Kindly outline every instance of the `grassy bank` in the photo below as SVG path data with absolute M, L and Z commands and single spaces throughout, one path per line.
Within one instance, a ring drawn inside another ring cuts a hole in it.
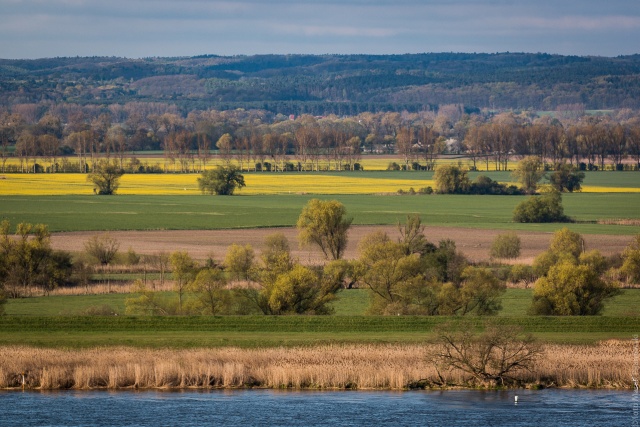
M 0 346 L 0 388 L 22 388 L 22 373 L 25 373 L 25 389 L 85 389 L 162 388 L 166 389 L 258 387 L 304 389 L 406 389 L 417 385 L 435 388 L 441 379 L 427 353 L 434 347 L 430 345 L 367 344 L 363 345 L 325 345 L 313 347 L 254 349 L 224 348 L 217 349 L 161 350 L 125 348 L 70 350 L 41 349 L 21 346 Z M 633 343 L 628 341 L 610 341 L 592 346 L 547 345 L 532 372 L 524 371 L 516 375 L 520 386 L 601 387 L 632 388 Z M 465 373 L 455 370 L 442 373 L 447 383 L 468 384 Z
M 120 345 L 156 348 L 166 347 L 179 349 L 186 348 L 233 346 L 249 348 L 262 348 L 280 346 L 313 345 L 332 343 L 416 343 L 432 339 L 434 327 L 441 324 L 461 322 L 461 317 L 375 316 L 215 316 L 197 317 L 14 317 L 6 316 L 0 318 L 0 343 L 7 345 L 27 345 L 56 348 L 87 348 L 95 346 L 116 346 Z M 607 339 L 628 339 L 640 330 L 640 318 L 636 317 L 496 317 L 489 320 L 501 324 L 522 327 L 525 332 L 530 332 L 545 342 L 566 343 L 591 343 Z M 477 328 L 482 328 L 488 319 L 475 317 L 471 319 Z
M 101 308 L 105 308 L 120 316 L 125 314 L 125 300 L 132 296 L 127 293 L 104 293 L 93 295 L 66 295 L 13 299 L 9 299 L 5 307 L 7 315 L 16 316 L 81 316 Z M 369 292 L 364 289 L 341 290 L 337 295 L 337 299 L 332 304 L 336 316 L 357 316 L 364 315 L 369 303 Z M 640 289 L 623 289 L 621 293 L 606 303 L 605 308 L 602 315 L 615 317 L 628 316 L 636 316 L 640 314 Z M 518 289 L 508 288 L 502 298 L 502 309 L 497 316 L 515 317 L 527 316 L 531 304 L 533 289 Z M 172 291 L 165 294 L 177 298 Z

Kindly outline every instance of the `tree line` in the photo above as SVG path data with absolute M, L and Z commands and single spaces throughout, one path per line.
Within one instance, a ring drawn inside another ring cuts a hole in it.
M 215 156 L 227 164 L 234 163 L 243 171 L 281 171 L 358 170 L 363 155 L 382 154 L 398 156 L 399 160 L 390 169 L 415 170 L 434 170 L 437 157 L 447 154 L 469 157 L 472 169 L 507 170 L 513 157 L 537 156 L 548 169 L 566 163 L 583 170 L 637 170 L 640 165 L 640 115 L 630 110 L 621 110 L 609 115 L 589 115 L 579 108 L 559 113 L 555 117 L 513 112 L 477 114 L 466 114 L 462 105 L 441 105 L 438 110 L 418 113 L 367 113 L 346 117 L 331 116 L 321 117 L 309 116 L 287 117 L 262 111 L 192 111 L 184 117 L 172 105 L 131 103 L 98 109 L 76 105 L 57 106 L 40 113 L 29 110 L 28 106 L 0 112 L 0 168 L 1 172 L 90 172 L 102 158 L 114 159 L 122 170 L 130 173 L 153 172 L 202 172 Z M 153 164 L 141 163 L 136 154 L 144 151 L 160 152 L 163 157 Z M 18 160 L 17 164 L 7 164 L 10 157 Z

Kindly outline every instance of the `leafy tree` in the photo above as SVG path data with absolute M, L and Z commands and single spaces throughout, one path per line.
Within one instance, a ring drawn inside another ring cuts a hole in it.
M 537 277 L 532 266 L 524 264 L 514 264 L 510 270 L 509 276 L 509 280 L 514 283 L 523 283 L 525 288 L 528 289 L 531 283 L 535 281 Z
M 71 255 L 63 251 L 55 251 L 51 248 L 50 234 L 46 225 L 38 224 L 20 223 L 16 228 L 15 237 L 10 235 L 10 222 L 6 220 L 0 223 L 0 293 L 4 296 L 19 297 L 25 295 L 29 295 L 33 287 L 39 287 L 47 292 L 60 285 L 70 282 L 72 273 Z
M 413 215 L 408 215 L 405 224 L 398 223 L 398 230 L 400 234 L 399 242 L 405 247 L 405 252 L 407 255 L 415 253 L 422 255 L 436 250 L 436 246 L 427 240 L 424 231 L 425 227 L 422 223 L 419 215 L 415 214 Z
M 637 235 L 633 241 L 626 247 L 622 254 L 623 262 L 622 266 L 620 267 L 620 271 L 624 276 L 628 283 L 640 283 L 640 235 Z
M 302 244 L 315 244 L 319 246 L 326 258 L 337 259 L 341 258 L 346 248 L 348 230 L 352 222 L 352 218 L 346 218 L 346 209 L 341 203 L 335 200 L 325 201 L 317 199 L 311 199 L 303 209 L 297 221 L 297 227 L 299 231 L 299 239 Z
M 226 270 L 234 276 L 236 280 L 249 280 L 254 264 L 255 253 L 251 245 L 239 246 L 241 245 L 233 244 L 228 247 L 224 263 Z
M 116 162 L 110 162 L 107 160 L 103 160 L 96 163 L 91 173 L 87 175 L 87 180 L 94 184 L 94 193 L 101 195 L 111 195 L 115 194 L 119 186 L 120 177 L 125 173 L 117 164 Z
M 511 259 L 520 257 L 521 245 L 521 240 L 515 232 L 507 232 L 509 233 L 500 234 L 495 238 L 492 244 L 490 252 L 491 257 L 498 258 L 502 258 Z
M 564 210 L 560 193 L 554 191 L 540 196 L 532 196 L 517 205 L 514 211 L 513 221 L 523 223 L 539 223 L 562 222 L 569 222 L 571 219 L 564 214 Z
M 588 265 L 578 265 L 574 263 L 565 261 L 554 265 L 550 268 L 547 275 L 538 279 L 534 286 L 534 294 L 532 308 L 532 313 L 540 315 L 595 315 L 600 313 L 604 305 L 604 301 L 618 294 L 620 289 L 614 284 L 603 281 L 598 272 Z
M 383 314 L 395 314 L 400 311 L 405 312 L 408 296 L 404 291 L 408 289 L 416 289 L 424 280 L 420 273 L 421 264 L 419 254 L 406 254 L 406 247 L 402 244 L 391 241 L 385 233 L 378 232 L 368 235 L 360 242 L 359 249 L 361 254 L 356 264 L 359 280 L 370 289 L 371 301 L 369 312 Z
M 537 360 L 542 354 L 542 348 L 530 334 L 521 339 L 522 330 L 518 327 L 489 324 L 482 333 L 476 333 L 472 324 L 463 323 L 457 327 L 445 325 L 436 330 L 438 345 L 434 351 L 428 355 L 438 371 L 443 386 L 447 382 L 441 374 L 441 370 L 460 370 L 471 376 L 468 380 L 484 384 L 488 383 L 493 386 L 518 383 L 516 374 L 522 371 L 531 371 L 534 367 Z
M 87 254 L 88 254 L 99 262 L 103 270 L 111 264 L 115 260 L 120 244 L 116 239 L 111 237 L 108 233 L 99 235 L 95 235 L 91 237 L 85 242 L 84 247 Z M 107 283 L 110 292 L 110 279 L 107 277 Z
M 506 290 L 506 285 L 500 282 L 489 269 L 477 267 L 469 266 L 462 273 L 462 283 L 460 287 L 461 301 L 461 308 L 455 313 L 463 315 L 471 313 L 479 315 L 491 315 L 495 314 L 502 308 L 500 299 Z
M 581 185 L 585 177 L 585 173 L 578 170 L 569 164 L 561 164 L 556 167 L 556 169 L 549 177 L 550 183 L 555 190 L 559 192 L 572 192 L 581 190 Z
M 532 194 L 536 192 L 538 183 L 545 173 L 542 163 L 539 157 L 533 156 L 528 156 L 518 162 L 518 165 L 512 174 L 521 184 L 523 191 Z
M 125 299 L 125 314 L 164 315 L 173 315 L 178 313 L 178 307 L 175 302 L 168 299 L 166 295 L 151 290 L 146 287 L 142 281 L 138 279 L 134 284 L 132 295 L 138 295 Z
M 197 178 L 198 185 L 203 194 L 229 195 L 233 195 L 236 190 L 246 186 L 244 179 L 244 177 L 236 167 L 232 166 L 218 166 L 216 169 L 206 170 L 202 172 L 201 177 Z
M 564 227 L 554 233 L 550 242 L 550 246 L 548 250 L 540 254 L 534 259 L 533 266 L 534 271 L 537 276 L 545 276 L 553 265 L 566 261 L 575 264 L 579 263 L 579 258 L 584 249 L 584 241 L 581 235 Z
M 196 262 L 191 258 L 187 252 L 183 251 L 176 251 L 170 254 L 170 261 L 174 282 L 174 288 L 178 296 L 178 308 L 177 310 L 178 314 L 182 314 L 182 308 L 184 295 L 190 282 L 193 280 L 196 274 Z
M 189 288 L 194 294 L 196 298 L 194 309 L 205 315 L 214 315 L 222 313 L 229 310 L 231 305 L 232 300 L 230 291 L 226 288 L 227 282 L 223 272 L 217 268 L 204 268 L 199 271 L 192 282 L 189 284 Z
M 554 233 L 550 243 L 550 250 L 556 254 L 567 253 L 577 259 L 584 250 L 585 246 L 584 240 L 580 234 L 564 227 Z
M 290 271 L 279 276 L 271 290 L 268 300 L 270 308 L 273 314 L 329 314 L 333 311 L 327 304 L 335 299 L 335 293 L 339 288 L 339 284 L 331 281 L 324 280 L 316 273 L 312 270 L 301 265 L 295 265 Z
M 436 183 L 436 192 L 443 194 L 463 194 L 467 192 L 470 186 L 470 182 L 466 171 L 455 165 L 441 165 L 436 168 L 434 175 L 434 179 Z

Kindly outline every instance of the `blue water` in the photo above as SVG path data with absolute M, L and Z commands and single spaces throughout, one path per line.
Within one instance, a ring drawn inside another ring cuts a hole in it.
M 317 426 L 511 426 L 638 426 L 638 413 L 634 411 L 635 397 L 633 391 L 598 391 L 570 390 L 450 391 L 373 392 L 355 391 L 333 392 L 253 390 L 232 391 L 189 391 L 185 392 L 129 391 L 0 392 L 0 426 Z M 518 395 L 518 404 L 514 402 L 514 395 Z

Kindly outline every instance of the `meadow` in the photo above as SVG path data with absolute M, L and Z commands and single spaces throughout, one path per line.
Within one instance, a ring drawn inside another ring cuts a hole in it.
M 337 199 L 344 204 L 355 225 L 381 225 L 402 223 L 409 214 L 420 214 L 425 224 L 455 227 L 541 231 L 555 231 L 559 224 L 521 224 L 512 222 L 513 209 L 526 196 L 489 196 L 417 195 L 412 196 L 352 195 L 321 196 L 311 195 L 266 195 L 225 197 L 205 196 L 153 196 L 149 195 L 87 196 L 2 196 L 0 198 L 0 216 L 14 224 L 21 222 L 46 223 L 51 231 L 138 230 L 179 230 L 287 227 L 295 224 L 303 206 L 313 197 Z M 640 232 L 640 225 L 627 225 L 597 224 L 597 220 L 640 219 L 640 193 L 575 193 L 562 196 L 565 213 L 579 222 L 567 225 L 577 232 L 589 234 L 619 234 L 632 235 Z
M 283 346 L 313 345 L 332 343 L 419 343 L 433 338 L 433 328 L 439 324 L 463 321 L 460 317 L 382 316 L 364 316 L 369 296 L 366 290 L 346 290 L 340 292 L 334 304 L 335 314 L 330 316 L 262 316 L 149 317 L 124 316 L 124 301 L 130 295 L 120 294 L 74 296 L 55 296 L 10 300 L 6 306 L 7 316 L 0 317 L 0 343 L 7 345 L 29 345 L 41 347 L 84 348 L 95 346 L 119 346 L 187 348 L 202 347 L 236 346 L 245 348 Z M 508 289 L 503 298 L 503 310 L 493 318 L 472 317 L 466 318 L 480 328 L 487 321 L 517 326 L 548 343 L 592 343 L 608 339 L 628 339 L 640 329 L 638 310 L 640 306 L 640 289 L 627 289 L 608 303 L 602 316 L 582 317 L 551 317 L 529 316 L 527 312 L 531 301 L 532 289 Z M 89 308 L 107 306 L 120 315 L 112 316 L 85 316 Z

